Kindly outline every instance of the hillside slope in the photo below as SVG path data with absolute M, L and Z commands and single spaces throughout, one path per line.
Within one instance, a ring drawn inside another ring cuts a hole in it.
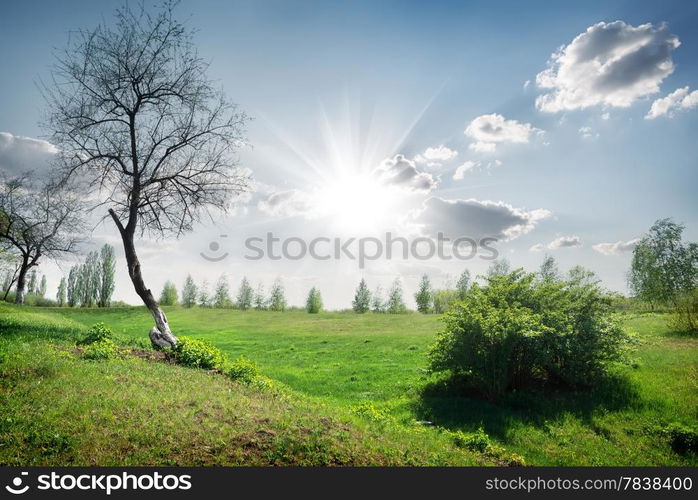
M 282 388 L 258 389 L 235 383 L 220 375 L 137 357 L 100 361 L 83 360 L 75 348 L 75 341 L 84 332 L 84 326 L 70 320 L 0 304 L 0 465 L 423 465 L 462 465 L 495 463 L 491 457 L 456 447 L 446 434 L 440 440 L 424 435 L 423 428 L 415 426 L 414 430 L 398 429 L 363 420 L 289 393 Z

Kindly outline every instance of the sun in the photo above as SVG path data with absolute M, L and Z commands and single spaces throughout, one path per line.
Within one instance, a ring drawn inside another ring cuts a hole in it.
M 397 198 L 395 190 L 384 184 L 374 175 L 362 173 L 346 173 L 324 183 L 316 188 L 317 210 L 320 217 L 328 219 L 333 229 L 339 232 L 357 234 L 363 232 L 369 232 L 378 230 L 398 217 L 397 208 Z

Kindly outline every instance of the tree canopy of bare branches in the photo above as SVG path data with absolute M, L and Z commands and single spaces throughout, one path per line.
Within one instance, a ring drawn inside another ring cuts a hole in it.
M 37 266 L 42 258 L 59 259 L 65 255 L 77 252 L 83 228 L 81 202 L 66 186 L 37 181 L 33 176 L 28 174 L 11 179 L 3 179 L 0 188 L 0 245 L 11 254 L 16 256 L 18 263 L 18 270 L 16 276 L 16 304 L 22 304 L 24 300 L 26 276 L 33 267 Z
M 148 233 L 158 237 L 179 236 L 189 231 L 207 209 L 227 210 L 232 198 L 247 189 L 248 179 L 237 167 L 237 152 L 245 143 L 246 115 L 229 102 L 206 75 L 208 65 L 198 54 L 192 42 L 192 32 L 173 17 L 174 3 L 167 3 L 153 14 L 143 8 L 133 10 L 126 6 L 116 11 L 115 22 L 73 35 L 67 49 L 58 57 L 51 84 L 44 87 L 50 110 L 47 125 L 52 134 L 52 142 L 58 147 L 68 176 L 82 179 L 90 190 L 97 192 L 122 237 L 130 276 L 136 291 L 153 315 L 157 325 L 150 337 L 156 345 L 176 345 L 176 339 L 171 333 L 166 318 L 143 281 L 134 243 L 135 233 Z

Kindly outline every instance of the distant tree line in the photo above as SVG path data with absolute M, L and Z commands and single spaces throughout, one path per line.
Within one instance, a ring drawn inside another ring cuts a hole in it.
M 81 307 L 107 307 L 111 305 L 115 284 L 115 263 L 114 248 L 106 243 L 99 252 L 95 251 L 89 252 L 83 262 L 75 265 L 70 268 L 67 279 L 62 277 L 58 287 L 56 298 L 58 306 Z
M 286 310 L 288 306 L 285 294 L 285 290 L 282 280 L 279 278 L 274 281 L 270 290 L 269 294 L 265 294 L 264 286 L 260 283 L 255 290 L 247 278 L 243 277 L 236 293 L 233 297 L 227 275 L 223 274 L 217 280 L 211 292 L 208 280 L 203 280 L 198 286 L 191 275 L 187 275 L 181 290 L 181 299 L 174 283 L 168 280 L 164 285 L 159 298 L 159 304 L 163 306 L 171 306 L 179 304 L 187 308 L 195 307 L 248 310 L 250 309 L 280 311 Z M 313 302 L 317 306 L 321 301 L 318 290 L 314 289 L 317 297 Z

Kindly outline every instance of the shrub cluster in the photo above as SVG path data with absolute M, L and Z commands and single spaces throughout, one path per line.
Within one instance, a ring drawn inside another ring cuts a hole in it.
M 204 341 L 183 336 L 178 339 L 177 346 L 173 349 L 175 361 L 179 364 L 190 367 L 212 370 L 221 370 L 225 362 L 225 356 L 219 349 Z
M 252 383 L 259 377 L 256 364 L 242 356 L 225 366 L 225 374 L 233 380 L 248 384 Z
M 533 384 L 551 383 L 572 386 L 586 385 L 605 372 L 609 362 L 622 360 L 631 341 L 613 314 L 610 299 L 588 274 L 578 274 L 565 281 L 536 279 L 536 275 L 517 270 L 509 273 L 490 276 L 486 285 L 472 287 L 462 301 L 456 303 L 444 318 L 445 324 L 429 354 L 430 370 L 434 372 L 449 372 L 465 379 L 489 399 L 496 399 L 507 391 Z
M 106 339 L 100 340 L 87 344 L 83 350 L 82 354 L 85 359 L 98 360 L 104 360 L 113 358 L 119 356 L 120 352 L 118 345 L 108 338 Z
M 113 332 L 102 322 L 100 322 L 95 324 L 89 329 L 84 338 L 78 341 L 78 345 L 89 345 L 94 343 L 101 342 L 108 340 L 113 340 Z

